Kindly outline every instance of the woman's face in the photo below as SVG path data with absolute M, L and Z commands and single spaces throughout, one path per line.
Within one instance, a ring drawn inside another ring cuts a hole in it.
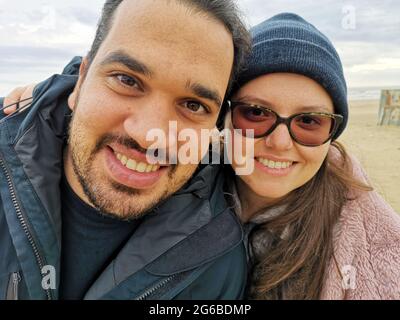
M 323 145 L 316 147 L 306 147 L 295 142 L 291 137 L 286 124 L 280 124 L 271 134 L 266 137 L 254 139 L 254 169 L 250 175 L 238 176 L 255 194 L 262 197 L 266 200 L 273 202 L 287 195 L 292 191 L 307 183 L 318 171 L 327 155 L 330 145 L 330 141 Z M 319 112 L 334 113 L 333 103 L 330 97 L 323 87 L 313 80 L 304 76 L 290 73 L 276 73 L 259 77 L 246 84 L 235 95 L 232 100 L 266 107 L 273 110 L 282 117 L 288 117 L 294 114 L 305 112 Z M 238 166 L 233 156 L 233 168 L 237 170 Z M 233 128 L 229 117 L 227 123 L 228 127 Z M 233 134 L 233 139 L 237 139 L 239 135 Z M 243 141 L 242 150 L 246 150 Z

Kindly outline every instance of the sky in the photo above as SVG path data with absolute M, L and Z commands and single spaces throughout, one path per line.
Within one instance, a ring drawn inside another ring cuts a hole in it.
M 349 88 L 364 87 L 400 88 L 400 1 L 396 0 L 318 0 L 239 0 L 238 3 L 245 15 L 248 26 L 252 26 L 280 12 L 293 12 L 302 16 L 317 27 L 331 39 L 338 51 L 343 63 Z M 104 0 L 70 0 L 66 1 L 56 0 L 0 0 L 0 96 L 4 95 L 16 86 L 37 82 L 45 79 L 55 73 L 60 73 L 67 62 L 75 55 L 85 55 L 90 47 Z

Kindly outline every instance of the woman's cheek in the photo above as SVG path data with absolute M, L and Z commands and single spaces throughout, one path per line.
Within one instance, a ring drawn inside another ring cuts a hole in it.
M 322 146 L 310 148 L 311 147 L 302 147 L 302 146 L 298 148 L 300 157 L 301 157 L 304 164 L 304 173 L 307 177 L 307 180 L 309 180 L 316 175 L 318 171 L 322 165 L 324 161 L 327 156 L 329 150 L 330 144 L 327 144 Z M 304 184 L 307 182 L 305 180 Z
M 254 171 L 254 157 L 256 145 L 256 140 L 249 138 L 244 137 L 241 133 L 232 129 L 230 132 L 231 138 L 225 141 L 229 143 L 224 145 L 228 148 L 228 155 L 231 148 L 232 153 L 232 157 L 231 162 L 234 169 L 242 168 L 246 173 L 246 175 L 251 175 Z

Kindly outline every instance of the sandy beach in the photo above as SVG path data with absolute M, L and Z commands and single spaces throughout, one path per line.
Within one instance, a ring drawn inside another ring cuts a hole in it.
M 360 160 L 366 171 L 374 187 L 395 210 L 400 214 L 400 126 L 377 126 L 378 119 L 379 101 L 350 101 L 350 116 L 349 125 L 344 133 L 339 139 L 347 148 L 348 151 L 353 154 Z

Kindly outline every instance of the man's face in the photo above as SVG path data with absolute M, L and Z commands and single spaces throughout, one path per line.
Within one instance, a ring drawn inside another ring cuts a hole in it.
M 123 1 L 115 14 L 113 26 L 83 78 L 85 64 L 81 69 L 82 73 L 74 93 L 69 101 L 73 114 L 70 131 L 70 139 L 65 158 L 66 175 L 70 184 L 79 196 L 105 213 L 124 219 L 138 217 L 183 186 L 197 169 L 197 164 L 179 164 L 175 165 L 149 166 L 146 160 L 145 153 L 154 142 L 145 138 L 149 130 L 160 129 L 168 135 L 169 121 L 176 121 L 178 132 L 189 127 L 200 135 L 200 130 L 214 128 L 229 79 L 233 62 L 233 44 L 231 35 L 222 24 L 203 13 L 198 12 L 174 1 L 137 1 Z M 177 148 L 184 143 L 177 141 Z M 199 162 L 203 155 L 199 152 Z M 167 144 L 167 148 L 174 147 Z

